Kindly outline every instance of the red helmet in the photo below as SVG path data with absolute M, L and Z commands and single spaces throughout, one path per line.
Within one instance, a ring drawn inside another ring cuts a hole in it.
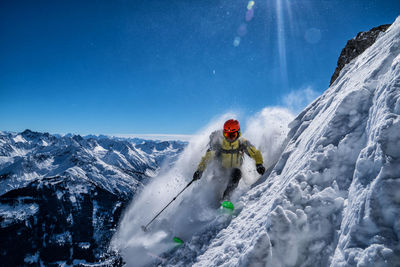
M 236 140 L 240 135 L 240 125 L 238 121 L 233 119 L 230 119 L 224 123 L 224 128 L 223 130 L 225 138 L 232 141 Z

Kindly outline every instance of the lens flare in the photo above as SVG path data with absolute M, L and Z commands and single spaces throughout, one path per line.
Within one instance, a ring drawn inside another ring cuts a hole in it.
M 241 37 L 245 36 L 247 33 L 247 26 L 244 22 L 243 25 L 242 23 L 238 29 L 237 34 Z
M 287 89 L 288 85 L 287 64 L 286 51 L 285 30 L 284 19 L 284 14 L 282 6 L 280 0 L 277 0 L 276 3 L 277 28 L 278 38 L 278 49 L 280 65 L 281 73 L 281 77 L 284 87 Z
M 233 44 L 236 48 L 237 47 L 240 45 L 241 39 L 240 37 L 235 37 Z
M 254 5 L 255 5 L 255 1 L 252 0 L 248 2 L 247 9 L 249 10 L 253 9 Z
M 247 23 L 251 21 L 253 19 L 254 15 L 254 10 L 255 2 L 256 1 L 252 0 L 247 3 L 247 9 L 245 15 L 245 23 L 243 23 L 239 26 L 237 30 L 237 35 L 239 36 L 236 36 L 233 43 L 234 47 L 238 47 L 239 46 L 241 41 L 241 37 L 243 37 L 247 34 L 248 30 L 247 28 L 248 24 Z
M 251 9 L 246 12 L 246 16 L 245 18 L 247 22 L 251 21 L 254 16 L 254 9 Z

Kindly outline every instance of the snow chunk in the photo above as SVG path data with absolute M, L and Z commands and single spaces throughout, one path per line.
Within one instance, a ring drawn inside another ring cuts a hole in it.
M 16 135 L 16 136 L 12 138 L 15 143 L 22 142 L 22 143 L 26 143 L 27 141 L 20 135 Z

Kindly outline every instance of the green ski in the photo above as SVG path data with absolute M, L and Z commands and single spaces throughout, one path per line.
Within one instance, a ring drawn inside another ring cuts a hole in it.
M 174 237 L 173 239 L 174 243 L 177 243 L 175 244 L 180 245 L 184 243 L 184 241 L 178 237 Z
M 224 209 L 231 210 L 233 211 L 234 210 L 234 206 L 232 202 L 228 201 L 225 201 L 221 203 L 221 207 Z

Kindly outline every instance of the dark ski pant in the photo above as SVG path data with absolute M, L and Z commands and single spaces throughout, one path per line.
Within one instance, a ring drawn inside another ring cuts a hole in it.
M 223 194 L 223 200 L 230 200 L 231 195 L 232 193 L 237 187 L 242 176 L 242 173 L 240 169 L 238 168 L 234 168 L 228 171 L 230 171 L 230 180 Z

